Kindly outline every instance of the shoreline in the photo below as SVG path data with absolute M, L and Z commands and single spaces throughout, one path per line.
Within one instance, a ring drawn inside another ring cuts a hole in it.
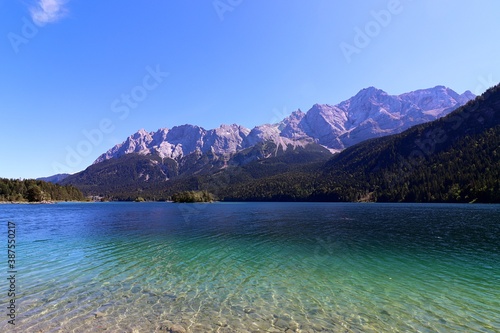
M 122 200 L 118 200 L 114 201 L 47 201 L 37 202 L 15 201 L 0 201 L 0 205 L 5 205 L 9 204 L 18 205 L 49 205 L 63 203 L 104 203 L 108 202 L 123 203 L 162 203 L 185 204 L 195 204 L 230 203 L 340 203 L 363 204 L 423 204 L 438 205 L 442 204 L 463 205 L 499 205 L 500 202 L 427 202 L 377 202 L 355 201 L 271 201 L 273 200 L 266 201 L 262 200 L 258 201 L 242 201 L 230 200 L 226 201 L 222 200 L 216 200 L 208 202 L 177 202 L 169 200 L 163 201 L 147 201 L 141 202 Z
M 92 203 L 92 201 L 54 201 L 50 200 L 52 201 L 31 202 L 19 201 L 0 201 L 0 205 L 3 204 L 21 204 L 32 205 L 45 205 L 63 203 Z

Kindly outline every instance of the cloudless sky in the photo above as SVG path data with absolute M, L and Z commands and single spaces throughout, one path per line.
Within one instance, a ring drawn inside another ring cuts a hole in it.
M 342 1 L 320 0 L 69 0 L 0 0 L 0 178 L 33 178 L 83 170 L 100 155 L 141 128 L 151 131 L 189 123 L 212 129 L 224 124 L 236 123 L 251 128 L 260 124 L 277 122 L 296 109 L 306 111 L 315 103 L 336 104 L 353 96 L 364 87 L 375 86 L 393 95 L 443 84 L 460 93 L 469 90 L 478 94 L 500 81 L 500 44 L 498 39 L 500 2 L 496 0 L 461 1 L 453 0 L 364 0 Z

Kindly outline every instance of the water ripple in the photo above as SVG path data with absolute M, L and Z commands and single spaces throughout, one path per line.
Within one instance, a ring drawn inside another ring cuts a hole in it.
M 417 331 L 439 332 L 460 331 L 494 332 L 500 330 L 500 207 L 493 205 L 376 205 L 330 204 L 213 204 L 182 209 L 177 204 L 107 204 L 85 205 L 72 204 L 43 207 L 2 205 L 2 209 L 17 222 L 19 239 L 19 330 L 29 332 L 115 332 L 154 331 L 175 322 L 194 332 L 300 331 L 305 332 L 386 332 Z M 0 330 L 5 331 L 7 323 L 1 322 Z M 0 302 L 5 305 L 5 295 L 0 295 Z

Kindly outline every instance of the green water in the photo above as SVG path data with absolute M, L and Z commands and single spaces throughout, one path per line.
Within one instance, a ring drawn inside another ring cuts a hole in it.
M 258 203 L 232 204 L 107 203 L 103 204 L 62 204 L 42 206 L 20 205 L 0 205 L 0 217 L 6 229 L 7 221 L 16 222 L 17 260 L 17 312 L 15 332 L 160 332 L 177 323 L 192 332 L 441 332 L 500 332 L 500 205 L 445 205 Z M 0 303 L 7 304 L 7 283 L 0 284 Z M 15 331 L 3 316 L 0 331 Z M 0 242 L 7 243 L 7 234 Z

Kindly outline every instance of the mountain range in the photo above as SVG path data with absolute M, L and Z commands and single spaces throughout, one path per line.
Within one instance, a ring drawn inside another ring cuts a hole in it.
M 498 119 L 498 86 L 471 102 L 473 95 L 469 92 L 460 95 L 445 87 L 439 86 L 396 96 L 391 96 L 375 88 L 364 89 L 352 98 L 334 106 L 316 104 L 306 113 L 296 111 L 279 123 L 258 126 L 251 130 L 238 125 L 222 126 L 215 130 L 206 130 L 197 126 L 185 125 L 150 133 L 140 131 L 98 158 L 94 164 L 80 173 L 68 177 L 60 183 L 75 185 L 88 195 L 98 195 L 117 200 L 133 200 L 140 196 L 150 200 L 164 200 L 179 190 L 207 190 L 224 200 L 412 201 L 450 201 L 467 202 L 476 200 L 487 202 L 494 200 L 495 178 L 498 171 L 497 141 Z M 462 167 L 460 158 L 471 163 L 471 167 L 463 167 L 464 173 L 456 169 L 451 176 L 447 168 L 450 162 L 455 169 Z M 458 132 L 448 125 L 462 118 Z M 465 121 L 465 115 L 471 115 L 471 104 L 477 109 L 473 117 Z M 474 137 L 468 121 L 476 119 Z M 428 159 L 437 159 L 432 168 L 425 164 Z M 482 157 L 482 162 L 475 161 L 473 155 Z M 474 151 L 474 147 L 484 147 L 480 152 Z M 483 176 L 483 181 L 469 182 Z M 333 157 L 332 152 L 344 150 Z M 434 179 L 432 184 L 427 184 L 427 179 Z M 486 111 L 476 105 L 487 106 Z M 421 182 L 417 184 L 411 183 L 417 179 Z
M 286 150 L 290 147 L 305 146 L 311 143 L 317 143 L 335 153 L 367 139 L 398 133 L 412 126 L 433 120 L 445 115 L 475 97 L 469 90 L 460 95 L 445 86 L 438 86 L 430 89 L 419 90 L 394 97 L 381 90 L 371 87 L 362 90 L 353 97 L 336 105 L 316 104 L 306 113 L 298 110 L 276 124 L 265 124 L 249 129 L 237 124 L 223 125 L 216 129 L 207 130 L 195 125 L 176 126 L 170 129 L 162 128 L 155 132 L 148 132 L 142 129 L 130 136 L 122 143 L 115 146 L 97 158 L 94 164 L 110 159 L 133 153 L 144 155 L 156 155 L 162 158 L 169 158 L 177 161 L 193 153 L 205 153 L 210 152 L 218 156 L 227 157 L 235 153 L 254 146 L 259 143 L 270 141 Z
M 352 201 L 389 202 L 467 202 L 500 203 L 500 84 L 489 89 L 482 95 L 444 117 L 434 121 L 414 126 L 402 133 L 365 141 L 346 149 L 323 163 L 318 163 L 314 169 L 310 168 L 281 173 L 247 182 L 233 183 L 224 189 L 224 200 L 267 201 Z

